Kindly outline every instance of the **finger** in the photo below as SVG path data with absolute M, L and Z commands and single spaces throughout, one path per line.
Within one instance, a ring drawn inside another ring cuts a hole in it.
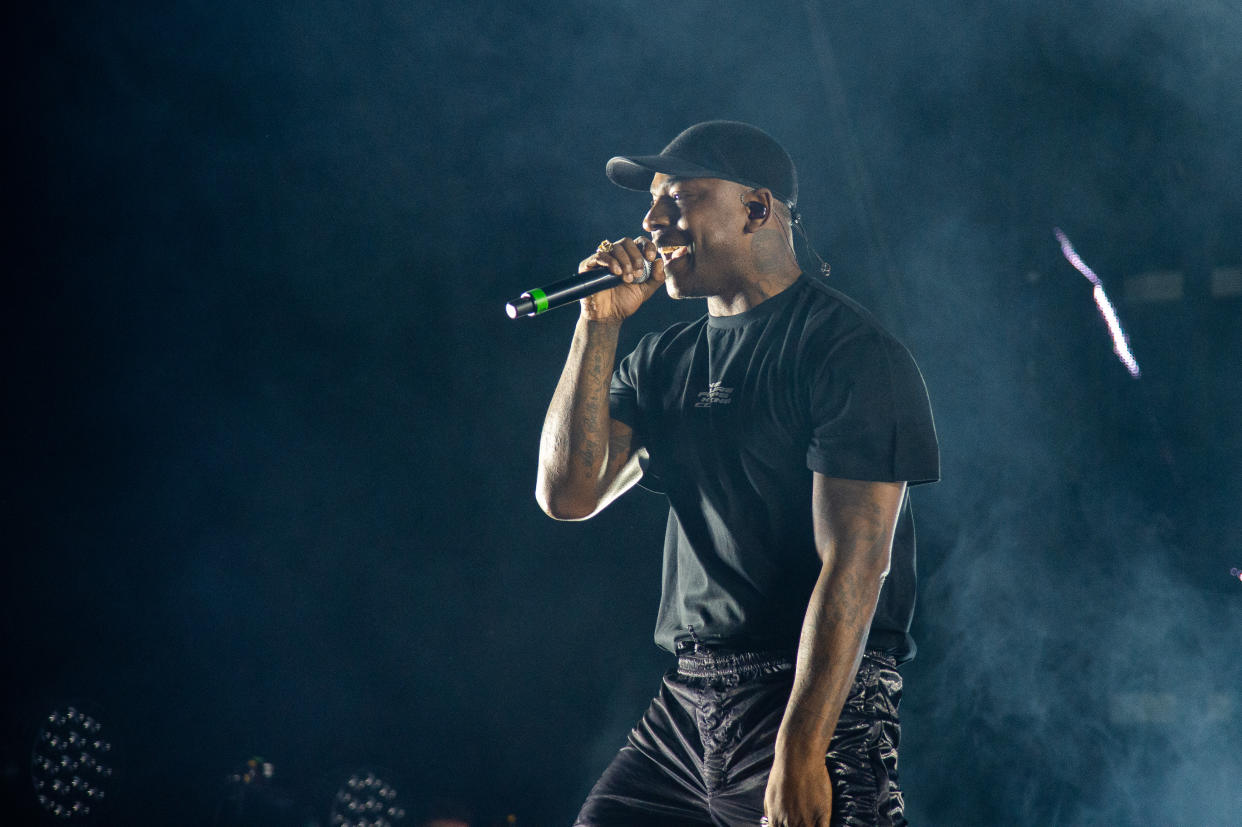
M 646 237 L 637 237 L 635 242 L 645 259 L 649 261 L 654 261 L 659 255 L 658 249 L 652 240 Z
M 611 254 L 598 251 L 580 262 L 578 272 L 582 273 L 592 269 L 606 269 L 615 275 L 620 276 L 624 273 L 624 268 Z
M 596 255 L 604 265 L 615 275 L 625 276 L 634 272 L 642 266 L 642 257 L 632 239 L 622 238 L 613 242 L 609 242 L 607 250 L 597 250 Z M 633 279 L 625 279 L 629 282 Z
M 647 283 L 653 285 L 652 290 L 662 285 L 665 279 L 665 275 L 664 260 L 657 255 L 650 263 L 651 271 L 651 276 Z
M 650 238 L 640 237 L 634 240 L 650 267 L 650 281 L 658 285 L 662 283 L 665 277 L 664 262 L 655 243 Z
M 663 271 L 662 262 L 658 259 L 654 262 L 649 264 L 651 271 L 650 277 L 643 281 L 634 284 L 634 286 L 638 288 L 644 302 L 663 287 L 665 275 Z
M 624 238 L 614 242 L 611 253 L 622 266 L 627 276 L 627 281 L 631 281 L 633 276 L 642 270 L 645 259 L 641 251 L 633 239 L 629 238 Z

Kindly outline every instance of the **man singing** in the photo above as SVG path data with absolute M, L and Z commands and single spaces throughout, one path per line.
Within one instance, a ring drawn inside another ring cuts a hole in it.
M 938 480 L 938 447 L 926 389 L 912 357 L 866 310 L 799 268 L 793 246 L 797 196 L 796 170 L 786 151 L 767 134 L 748 124 L 715 120 L 687 128 L 658 155 L 613 157 L 607 176 L 621 187 L 651 192 L 641 237 L 605 241 L 578 269 L 607 268 L 626 283 L 583 300 L 569 355 L 542 430 L 536 498 L 550 516 L 568 521 L 590 518 L 635 484 L 666 493 L 670 503 L 655 642 L 678 657 L 647 712 L 590 793 L 578 816 L 577 825 L 631 827 L 703 825 L 905 825 L 897 772 L 899 676 L 895 666 L 914 655 L 908 632 L 915 594 L 914 534 L 906 486 Z M 648 335 L 616 366 L 619 328 L 662 284 L 672 298 L 706 298 L 707 316 Z M 648 261 L 653 278 L 640 281 Z

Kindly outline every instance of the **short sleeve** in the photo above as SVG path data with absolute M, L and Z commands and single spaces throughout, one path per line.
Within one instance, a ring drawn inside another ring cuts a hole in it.
M 650 395 L 652 347 L 655 341 L 655 334 L 646 334 L 632 353 L 626 356 L 614 372 L 609 391 L 609 409 L 611 418 L 628 426 L 634 431 L 636 442 L 646 445 L 650 435 L 646 433 L 646 421 L 642 414 L 639 393 L 641 388 L 645 388 Z M 638 460 L 643 474 L 639 484 L 644 488 L 657 493 L 664 493 L 665 489 L 661 476 L 648 451 L 644 450 Z
M 811 470 L 836 478 L 918 484 L 939 480 L 939 453 L 933 418 L 924 381 L 911 355 L 899 342 L 880 332 L 874 331 L 853 335 L 823 356 L 813 367 L 810 392 L 812 434 L 806 461 Z

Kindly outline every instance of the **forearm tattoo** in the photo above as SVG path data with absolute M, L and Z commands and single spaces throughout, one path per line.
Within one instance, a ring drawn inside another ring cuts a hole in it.
M 588 340 L 585 369 L 585 381 L 580 390 L 579 403 L 582 407 L 581 426 L 578 436 L 576 453 L 583 467 L 589 470 L 595 467 L 598 460 L 602 460 L 601 442 L 599 438 L 601 429 L 607 427 L 607 423 L 602 420 L 598 401 L 601 394 L 606 394 L 611 372 L 611 365 L 606 365 L 602 349 L 598 346 L 592 347 Z

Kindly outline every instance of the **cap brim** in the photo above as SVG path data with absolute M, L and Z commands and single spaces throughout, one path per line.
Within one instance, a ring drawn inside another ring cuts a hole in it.
M 720 173 L 689 162 L 660 155 L 648 156 L 617 156 L 610 159 L 606 166 L 606 175 L 614 183 L 624 188 L 644 192 L 649 191 L 655 173 L 661 173 L 678 177 L 707 178 L 717 178 L 722 177 Z

